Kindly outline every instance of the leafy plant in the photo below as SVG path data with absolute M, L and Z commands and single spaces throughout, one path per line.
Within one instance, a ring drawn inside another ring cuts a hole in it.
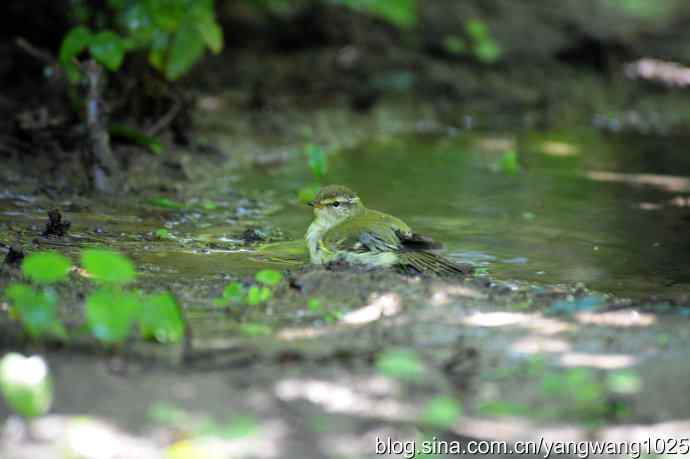
M 118 344 L 126 339 L 138 322 L 141 336 L 147 339 L 154 339 L 162 343 L 178 342 L 184 336 L 184 320 L 180 309 L 171 293 L 147 295 L 124 287 L 136 279 L 136 272 L 131 261 L 120 253 L 102 249 L 84 249 L 81 254 L 81 267 L 98 286 L 87 295 L 85 302 L 85 315 L 86 325 L 96 339 L 109 345 Z M 4 292 L 11 305 L 11 314 L 18 319 L 26 333 L 33 338 L 51 336 L 66 339 L 67 334 L 57 314 L 57 296 L 51 284 L 66 280 L 71 264 L 67 258 L 54 252 L 37 252 L 26 257 L 22 264 L 22 273 L 40 287 L 14 282 Z
M 52 404 L 53 396 L 53 385 L 46 362 L 39 356 L 26 357 L 16 353 L 8 353 L 0 361 L 0 389 L 9 407 L 19 415 L 28 418 L 39 416 L 47 412 Z
M 224 289 L 222 296 L 214 300 L 214 303 L 219 306 L 224 306 L 232 302 L 246 302 L 248 305 L 253 306 L 260 304 L 270 299 L 273 293 L 273 288 L 282 281 L 283 275 L 278 271 L 267 269 L 259 271 L 255 275 L 256 284 L 246 289 L 238 282 L 229 283 Z
M 75 17 L 83 22 L 69 30 L 63 39 L 59 54 L 59 61 L 73 82 L 79 79 L 79 71 L 73 60 L 86 51 L 95 60 L 111 71 L 118 70 L 128 52 L 138 51 L 147 53 L 149 65 L 161 72 L 168 80 L 176 80 L 188 71 L 201 57 L 206 49 L 218 54 L 223 48 L 223 32 L 216 20 L 213 8 L 213 0 L 109 0 L 107 3 L 113 19 L 109 25 L 110 29 L 94 31 L 84 25 L 99 14 L 82 3 L 81 14 Z
M 495 171 L 501 172 L 507 175 L 516 175 L 520 172 L 521 168 L 518 155 L 516 151 L 511 149 L 504 152 L 497 162 L 492 165 L 492 169 Z
M 472 19 L 465 22 L 463 30 L 465 36 L 454 35 L 450 35 L 444 38 L 443 45 L 447 52 L 454 55 L 469 55 L 483 63 L 489 64 L 497 62 L 501 57 L 502 53 L 501 48 L 497 41 L 492 37 L 485 23 L 476 19 Z
M 14 282 L 7 287 L 5 294 L 12 305 L 11 313 L 18 318 L 25 331 L 34 339 L 49 335 L 56 337 L 65 338 L 65 332 L 58 318 L 56 306 L 57 302 L 56 294 L 50 285 L 66 280 L 71 264 L 67 258 L 55 252 L 38 252 L 28 255 L 22 262 L 21 269 L 25 277 L 41 286 L 36 287 L 26 284 Z

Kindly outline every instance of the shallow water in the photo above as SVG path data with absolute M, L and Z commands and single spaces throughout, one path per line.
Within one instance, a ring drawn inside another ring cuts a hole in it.
M 690 285 L 690 201 L 690 178 L 670 176 L 684 170 L 690 174 L 690 160 L 682 155 L 679 139 L 611 137 L 588 128 L 560 133 L 483 134 L 464 133 L 384 139 L 341 152 L 331 159 L 327 182 L 345 184 L 358 192 L 367 206 L 394 214 L 418 231 L 444 242 L 447 253 L 455 259 L 473 261 L 497 278 L 548 283 L 584 283 L 590 288 L 630 296 L 653 293 L 662 294 L 687 290 Z M 304 163 L 297 161 L 268 176 L 244 177 L 240 186 L 273 188 L 288 196 L 310 180 Z M 300 235 L 310 220 L 309 210 L 293 202 L 270 219 L 290 235 Z M 509 148 L 520 152 L 521 173 L 513 175 L 496 170 L 495 164 Z
M 590 288 L 625 296 L 678 293 L 690 289 L 690 158 L 682 153 L 683 139 L 611 136 L 592 129 L 575 129 L 564 132 L 481 133 L 477 132 L 451 132 L 440 135 L 416 135 L 374 140 L 332 155 L 326 182 L 346 184 L 358 192 L 367 206 L 397 215 L 418 231 L 445 243 L 446 254 L 456 260 L 471 261 L 497 279 L 551 284 L 584 282 Z M 312 181 L 302 153 L 294 152 L 293 159 L 278 165 L 210 172 L 206 183 L 189 183 L 184 209 L 153 207 L 146 197 L 124 200 L 42 203 L 7 192 L 0 196 L 0 221 L 12 229 L 32 227 L 24 236 L 39 234 L 46 216 L 44 206 L 61 205 L 74 225 L 66 248 L 103 243 L 127 252 L 154 279 L 230 274 L 243 276 L 268 265 L 281 268 L 242 243 L 240 235 L 246 227 L 272 228 L 280 239 L 301 239 L 311 219 L 310 209 L 296 200 L 296 191 Z M 508 149 L 519 152 L 521 172 L 511 175 L 494 167 Z M 171 240 L 155 240 L 150 233 L 165 226 L 175 238 Z M 237 202 L 233 189 L 257 198 Z M 5 244 L 16 237 L 6 232 Z

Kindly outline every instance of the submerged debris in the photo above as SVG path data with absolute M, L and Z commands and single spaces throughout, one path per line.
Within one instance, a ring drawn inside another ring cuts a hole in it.
M 63 220 L 60 211 L 57 209 L 52 209 L 48 214 L 49 220 L 42 235 L 45 236 L 53 236 L 62 237 L 66 236 L 71 225 L 71 222 L 67 220 Z

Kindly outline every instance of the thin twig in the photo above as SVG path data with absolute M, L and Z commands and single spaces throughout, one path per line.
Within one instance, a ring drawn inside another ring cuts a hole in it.
M 48 51 L 39 48 L 33 45 L 26 40 L 22 37 L 16 37 L 15 41 L 16 45 L 28 54 L 33 57 L 49 65 L 56 65 L 57 61 L 55 57 Z
M 154 136 L 161 132 L 164 129 L 171 123 L 172 123 L 179 113 L 182 107 L 182 103 L 178 101 L 180 100 L 175 100 L 172 107 L 152 126 L 146 130 L 146 134 L 150 136 Z

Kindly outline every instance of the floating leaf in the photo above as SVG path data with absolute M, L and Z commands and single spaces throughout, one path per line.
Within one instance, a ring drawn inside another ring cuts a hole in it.
M 112 71 L 118 70 L 123 61 L 125 50 L 125 44 L 119 35 L 111 31 L 102 31 L 93 36 L 90 42 L 89 50 L 94 59 Z
M 16 353 L 8 353 L 0 361 L 0 389 L 9 407 L 22 417 L 29 418 L 45 414 L 51 406 L 53 398 L 53 385 L 46 362 L 39 356 L 26 357 Z
M 37 283 L 48 284 L 62 281 L 66 279 L 71 266 L 70 260 L 61 254 L 54 252 L 37 252 L 29 255 L 23 259 L 21 267 L 24 275 Z
M 423 365 L 416 354 L 412 351 L 403 349 L 392 349 L 386 351 L 377 359 L 376 366 L 379 371 L 386 376 L 405 381 L 419 381 L 424 373 L 424 369 Z
M 133 264 L 128 258 L 121 254 L 113 251 L 101 249 L 84 249 L 81 254 L 81 263 L 83 268 L 96 280 L 104 283 L 121 284 L 127 283 L 133 281 L 136 277 L 136 273 Z
M 147 203 L 157 207 L 168 209 L 181 209 L 185 207 L 184 204 L 178 202 L 166 197 L 152 197 L 147 199 Z
M 86 321 L 93 335 L 102 342 L 113 344 L 122 342 L 128 337 L 140 307 L 139 298 L 133 293 L 110 288 L 101 288 L 89 294 L 86 300 Z
M 175 343 L 180 341 L 184 335 L 184 322 L 179 307 L 172 294 L 168 292 L 149 296 L 144 299 L 141 311 L 140 324 L 140 330 L 142 337 L 155 340 L 162 343 Z
M 160 228 L 154 231 L 154 236 L 158 239 L 164 240 L 173 238 L 172 235 L 168 229 L 164 228 Z
M 447 396 L 437 396 L 430 400 L 426 405 L 422 414 L 422 422 L 436 427 L 447 428 L 453 426 L 462 412 L 462 406 L 454 398 Z
M 275 270 L 266 269 L 258 272 L 255 276 L 256 281 L 263 284 L 270 286 L 277 285 L 281 281 L 283 277 L 280 272 Z

